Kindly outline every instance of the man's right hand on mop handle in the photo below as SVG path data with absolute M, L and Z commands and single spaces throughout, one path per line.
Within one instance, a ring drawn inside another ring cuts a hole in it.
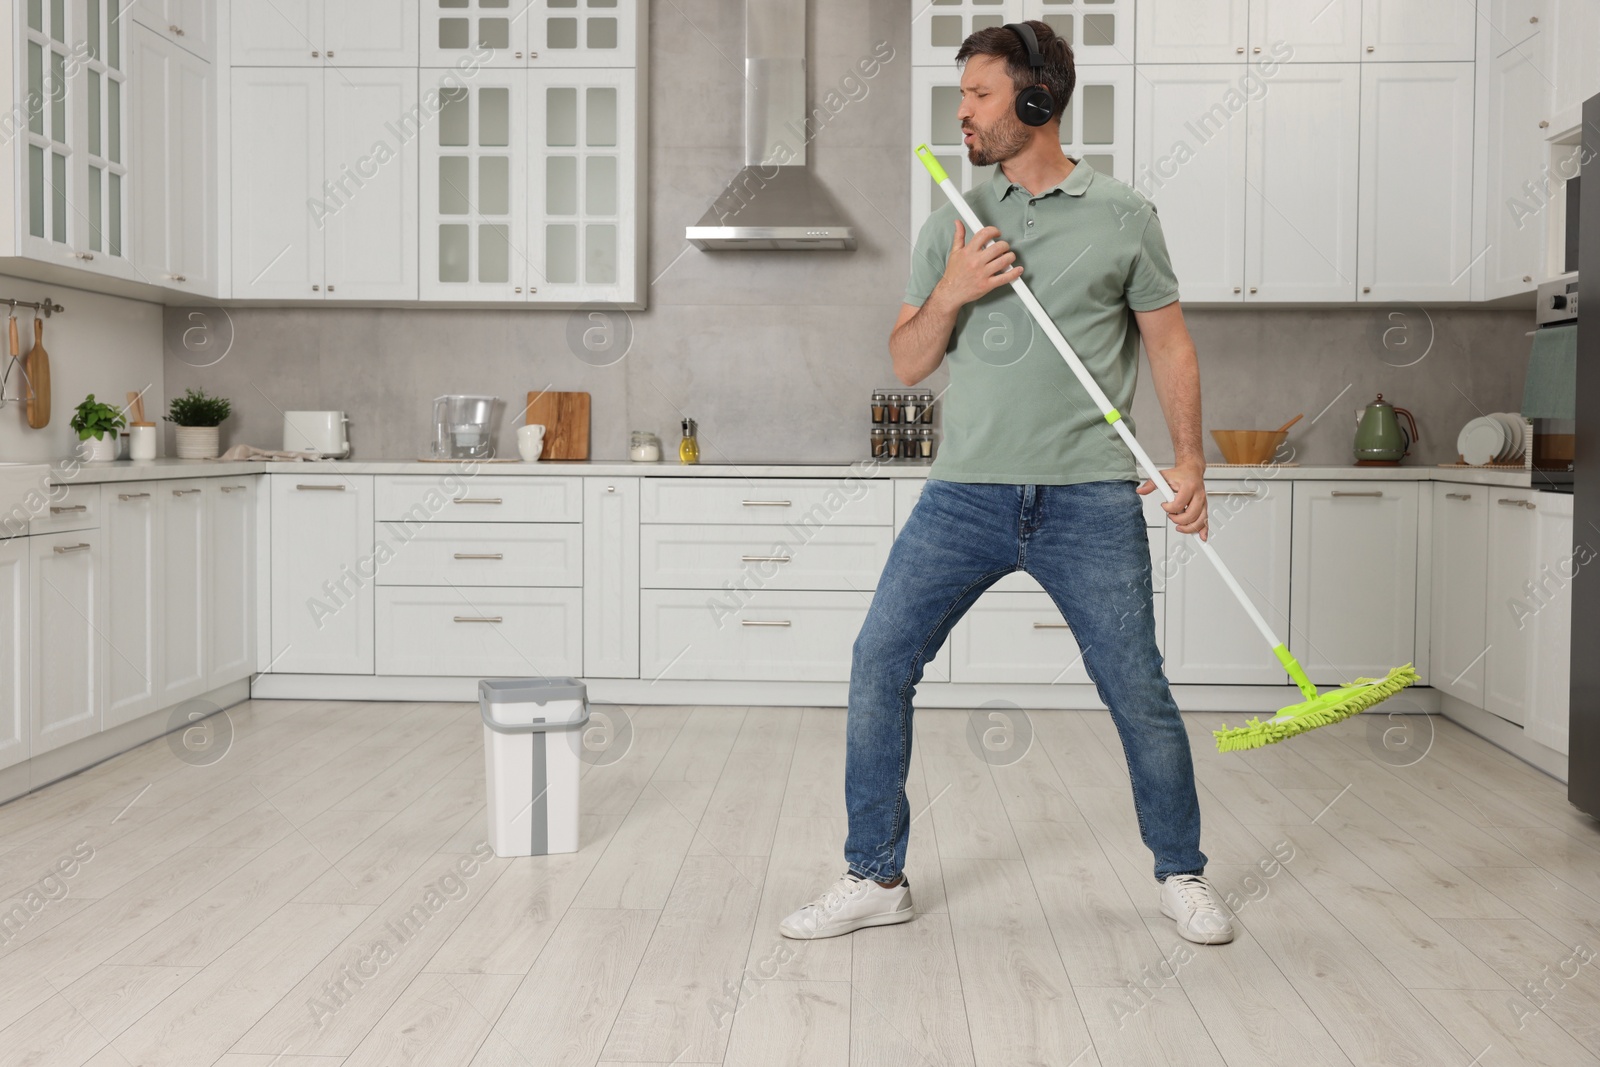
M 1023 269 L 1009 243 L 1000 239 L 999 228 L 987 225 L 966 239 L 964 223 L 958 218 L 954 223 L 953 239 L 944 274 L 934 294 L 943 288 L 943 296 L 959 306 L 976 300 L 1022 276 Z

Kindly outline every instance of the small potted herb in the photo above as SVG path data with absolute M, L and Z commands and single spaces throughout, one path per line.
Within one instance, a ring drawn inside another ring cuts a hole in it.
M 93 441 L 87 446 L 86 461 L 108 461 L 117 459 L 120 439 L 120 429 L 126 421 L 122 412 L 113 406 L 97 401 L 92 393 L 77 407 L 70 423 L 71 428 L 76 432 L 80 441 Z
M 188 389 L 184 395 L 172 400 L 165 420 L 174 423 L 176 431 L 177 457 L 188 459 L 215 459 L 219 453 L 219 425 L 231 414 L 231 405 L 227 399 L 208 395 L 202 390 Z

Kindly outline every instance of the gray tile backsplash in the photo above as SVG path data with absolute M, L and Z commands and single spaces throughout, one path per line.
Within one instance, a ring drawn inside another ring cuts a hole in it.
M 649 183 L 649 310 L 629 314 L 634 337 L 626 358 L 598 367 L 575 355 L 568 334 L 582 331 L 584 313 L 533 310 L 287 309 L 230 307 L 234 347 L 212 366 L 171 345 L 164 360 L 168 396 L 198 385 L 235 402 L 222 442 L 280 448 L 282 410 L 331 407 L 349 413 L 354 456 L 400 459 L 424 454 L 430 434 L 431 399 L 442 393 L 493 393 L 505 401 L 497 450 L 512 456 L 526 393 L 548 388 L 592 394 L 592 456 L 625 459 L 629 429 L 655 430 L 672 456 L 682 416 L 699 421 L 703 460 L 802 459 L 845 462 L 865 455 L 867 398 L 873 386 L 894 384 L 885 341 L 899 308 L 908 265 L 907 203 L 913 164 L 907 145 L 911 74 L 909 37 L 901 0 L 813 0 L 809 69 L 813 107 L 885 39 L 896 55 L 822 126 L 809 146 L 811 163 L 857 229 L 859 246 L 854 253 L 704 253 L 683 238 L 742 161 L 742 17 L 728 0 L 680 0 L 651 8 Z M 1452 460 L 1456 431 L 1479 412 L 1514 409 L 1520 398 L 1530 312 L 1382 307 L 1314 310 L 1193 310 L 1186 314 L 1201 357 L 1207 428 L 1271 428 L 1304 411 L 1291 439 L 1301 463 L 1348 463 L 1354 411 L 1378 394 L 1417 413 L 1421 436 L 1414 459 L 1426 463 Z M 1147 371 L 1132 411 L 1144 443 L 1158 459 L 1172 452 Z M 177 336 L 183 309 L 168 309 L 168 335 Z M 943 371 L 925 385 L 943 388 Z M 1221 461 L 1208 437 L 1208 458 Z

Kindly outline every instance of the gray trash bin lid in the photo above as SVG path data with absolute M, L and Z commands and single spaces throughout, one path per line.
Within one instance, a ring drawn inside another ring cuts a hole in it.
M 505 733 L 537 732 L 578 727 L 586 724 L 590 717 L 584 682 L 570 677 L 538 678 L 484 679 L 479 682 L 480 713 L 485 725 L 495 731 Z M 529 722 L 533 719 L 547 720 L 544 709 L 552 701 L 576 701 L 576 718 Z M 491 715 L 491 705 L 500 706 L 500 719 Z M 508 711 L 507 705 L 516 707 Z

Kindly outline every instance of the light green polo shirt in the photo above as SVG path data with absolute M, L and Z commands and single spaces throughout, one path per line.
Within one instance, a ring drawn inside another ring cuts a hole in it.
M 1178 299 L 1178 287 L 1154 205 L 1131 187 L 1078 161 L 1065 180 L 1033 197 L 996 167 L 993 178 L 968 193 L 967 200 L 984 224 L 997 226 L 1015 251 L 1029 287 L 1133 431 L 1130 412 L 1137 379 L 1139 334 L 1132 311 L 1155 310 Z M 942 437 L 928 476 L 952 481 L 1024 484 L 1064 484 L 1113 479 L 1140 480 L 1132 455 L 1008 284 L 961 308 L 945 359 L 950 369 L 950 384 L 942 399 Z M 912 254 L 905 303 L 921 307 L 942 276 L 953 238 L 956 209 L 946 201 L 924 223 Z

